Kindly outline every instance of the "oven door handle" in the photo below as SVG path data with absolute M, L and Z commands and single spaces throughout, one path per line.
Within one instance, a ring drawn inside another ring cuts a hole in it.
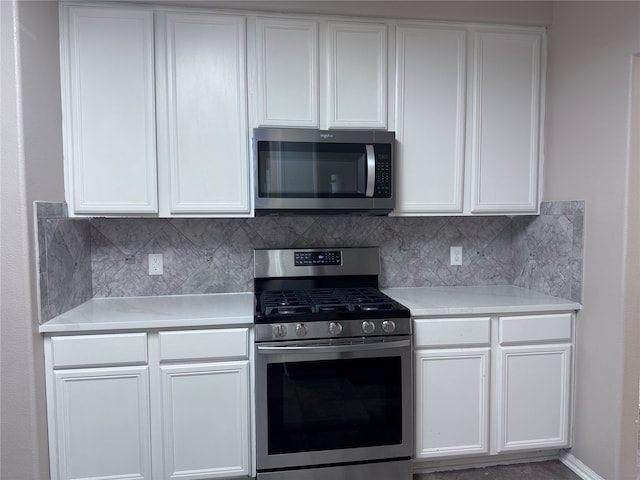
M 335 345 L 284 345 L 280 346 L 268 345 L 257 345 L 258 353 L 265 354 L 302 353 L 315 353 L 319 352 L 328 353 L 334 353 L 353 352 L 410 347 L 411 343 L 410 339 L 397 341 L 387 342 L 378 342 Z

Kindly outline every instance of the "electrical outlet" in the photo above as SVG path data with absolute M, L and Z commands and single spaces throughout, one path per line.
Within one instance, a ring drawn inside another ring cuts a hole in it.
M 149 275 L 163 275 L 163 254 L 148 254 Z
M 462 265 L 462 247 L 460 246 L 451 246 L 450 249 L 450 265 L 458 265 L 456 266 Z

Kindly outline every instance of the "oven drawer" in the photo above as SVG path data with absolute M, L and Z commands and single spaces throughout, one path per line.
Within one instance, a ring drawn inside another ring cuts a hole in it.
M 249 340 L 249 333 L 247 328 L 232 328 L 230 329 L 216 329 L 160 332 L 159 336 L 161 361 L 198 360 L 229 358 L 248 358 L 249 350 L 248 344 Z
M 427 319 L 416 319 L 414 322 L 414 344 L 416 348 L 423 348 L 427 347 L 434 348 L 442 347 L 467 346 L 471 345 L 478 346 L 488 346 L 491 340 L 490 333 L 490 317 L 479 317 L 475 318 L 449 318 Z

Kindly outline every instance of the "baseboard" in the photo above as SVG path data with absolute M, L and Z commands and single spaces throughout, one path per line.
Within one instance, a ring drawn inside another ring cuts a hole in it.
M 600 476 L 572 454 L 570 453 L 565 453 L 560 456 L 560 461 L 582 479 L 585 480 L 606 480 Z

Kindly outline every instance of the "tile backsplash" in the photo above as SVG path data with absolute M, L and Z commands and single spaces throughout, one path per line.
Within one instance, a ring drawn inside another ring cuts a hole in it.
M 515 285 L 580 302 L 582 279 L 582 238 L 584 202 L 543 203 L 540 216 L 446 217 L 273 216 L 240 219 L 199 219 L 103 218 L 68 220 L 64 204 L 36 203 L 40 268 L 42 322 L 92 297 L 160 295 L 252 291 L 252 252 L 254 248 L 377 246 L 381 247 L 380 287 L 463 285 Z M 160 276 L 148 276 L 148 253 L 162 253 L 164 258 L 164 273 Z M 449 246 L 463 246 L 462 266 L 449 266 Z

